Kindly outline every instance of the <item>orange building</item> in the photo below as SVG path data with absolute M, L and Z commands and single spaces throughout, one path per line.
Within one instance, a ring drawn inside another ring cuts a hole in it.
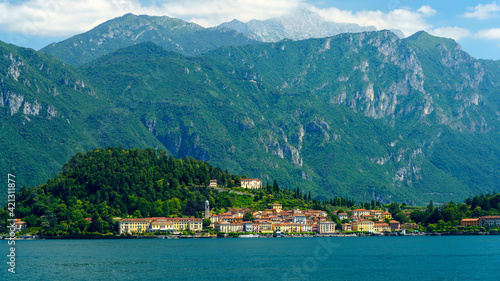
M 470 226 L 478 226 L 480 225 L 479 218 L 466 218 L 461 220 L 460 225 L 463 226 L 467 227 Z

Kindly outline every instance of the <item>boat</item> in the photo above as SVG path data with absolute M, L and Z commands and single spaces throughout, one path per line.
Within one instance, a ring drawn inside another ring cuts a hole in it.
M 239 235 L 239 238 L 259 238 L 260 236 L 256 234 L 246 234 L 242 235 Z

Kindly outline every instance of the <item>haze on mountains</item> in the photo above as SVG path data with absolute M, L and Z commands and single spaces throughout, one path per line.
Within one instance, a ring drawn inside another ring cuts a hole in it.
M 396 201 L 414 203 L 458 201 L 469 196 L 498 190 L 500 161 L 499 135 L 500 107 L 499 101 L 500 65 L 498 61 L 476 60 L 463 51 L 454 40 L 435 37 L 422 31 L 402 40 L 390 31 L 351 33 L 299 41 L 287 40 L 269 43 L 259 43 L 229 29 L 220 27 L 209 30 L 221 34 L 220 41 L 199 40 L 192 44 L 193 26 L 175 20 L 163 30 L 154 28 L 156 17 L 126 15 L 101 25 L 105 40 L 99 45 L 91 31 L 42 50 L 78 67 L 68 65 L 45 53 L 0 43 L 0 77 L 1 145 L 10 149 L 0 151 L 1 170 L 15 172 L 20 184 L 37 185 L 55 175 L 66 161 L 76 152 L 111 146 L 166 149 L 176 157 L 190 156 L 235 173 L 270 181 L 277 179 L 281 187 L 309 191 L 318 199 L 339 196 L 362 200 Z M 82 40 L 75 48 L 70 48 L 72 40 Z M 182 47 L 170 49 L 160 42 Z M 91 48 L 104 46 L 99 53 Z M 189 44 L 192 53 L 185 53 Z

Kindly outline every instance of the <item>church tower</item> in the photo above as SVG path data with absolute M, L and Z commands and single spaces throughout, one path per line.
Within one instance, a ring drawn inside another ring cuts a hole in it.
M 210 218 L 210 209 L 209 202 L 207 199 L 205 202 L 205 219 Z

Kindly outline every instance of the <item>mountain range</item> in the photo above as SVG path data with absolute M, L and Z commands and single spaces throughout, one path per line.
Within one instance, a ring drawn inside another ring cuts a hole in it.
M 168 18 L 127 15 L 105 23 L 91 31 L 37 51 L 0 43 L 0 87 L 1 141 L 0 170 L 16 174 L 19 184 L 38 185 L 57 173 L 65 162 L 76 152 L 111 146 L 165 149 L 178 158 L 189 156 L 210 163 L 230 172 L 260 178 L 266 181 L 278 180 L 281 187 L 309 191 L 318 199 L 340 196 L 361 200 L 397 201 L 415 204 L 459 200 L 480 193 L 498 190 L 500 161 L 499 131 L 500 113 L 500 62 L 475 60 L 450 39 L 435 37 L 421 31 L 403 40 L 390 31 L 346 33 L 328 37 L 263 43 L 223 26 L 207 30 Z M 206 39 L 193 41 L 193 32 L 217 32 L 232 39 L 207 35 Z M 96 29 L 111 31 L 99 45 Z M 156 28 L 154 22 L 164 19 L 164 29 Z M 92 50 L 96 46 L 104 46 L 101 51 Z M 175 42 L 168 47 L 160 42 Z M 85 43 L 74 45 L 75 39 Z
M 308 11 L 302 10 L 292 14 L 265 20 L 252 20 L 247 23 L 235 20 L 221 24 L 220 26 L 235 30 L 246 35 L 255 40 L 265 42 L 277 42 L 284 39 L 299 40 L 303 40 L 313 38 L 331 37 L 343 33 L 352 33 L 378 30 L 374 26 L 362 27 L 356 24 L 342 23 L 338 23 L 324 20 L 318 14 Z M 393 31 L 400 37 L 405 37 L 400 30 Z

